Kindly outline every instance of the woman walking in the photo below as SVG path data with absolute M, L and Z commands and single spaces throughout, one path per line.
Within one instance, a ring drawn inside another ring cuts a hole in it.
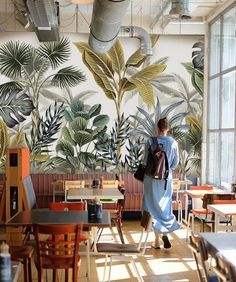
M 163 145 L 163 149 L 166 153 L 168 161 L 169 167 L 169 175 L 167 181 L 163 180 L 158 180 L 149 176 L 145 175 L 144 180 L 144 186 L 143 209 L 144 209 L 150 212 L 153 218 L 153 227 L 155 234 L 155 242 L 151 245 L 156 249 L 160 249 L 160 237 L 161 235 L 164 244 L 164 248 L 170 248 L 171 244 L 168 238 L 167 234 L 176 230 L 180 228 L 180 224 L 176 221 L 176 217 L 173 213 L 172 204 L 172 195 L 173 191 L 172 182 L 172 172 L 177 166 L 179 161 L 178 146 L 176 141 L 171 137 L 166 135 L 169 129 L 169 124 L 167 118 L 163 118 L 158 121 L 157 126 L 158 131 L 157 142 Z M 146 145 L 144 156 L 144 165 L 148 164 L 147 163 L 148 157 L 148 151 L 149 147 L 152 143 L 152 139 L 149 139 Z

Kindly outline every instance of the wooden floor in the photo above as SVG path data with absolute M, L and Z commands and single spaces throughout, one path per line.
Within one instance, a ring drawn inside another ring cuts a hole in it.
M 152 232 L 149 237 L 147 250 L 144 257 L 138 257 L 136 261 L 139 270 L 145 281 L 153 282 L 188 281 L 197 282 L 198 280 L 196 272 L 196 266 L 185 240 L 186 236 L 186 230 L 183 226 L 183 228 L 173 233 L 169 236 L 173 248 L 156 250 L 151 247 L 151 244 L 154 240 L 154 233 Z M 137 281 L 132 266 L 127 262 L 117 261 L 112 265 L 111 281 L 130 282 Z M 130 221 L 123 221 L 123 227 L 125 239 L 126 242 L 138 242 L 140 233 L 139 225 L 139 221 Z M 91 257 L 91 266 L 90 281 L 93 282 L 102 281 L 104 266 L 104 257 L 100 256 L 95 257 Z M 111 230 L 108 228 L 103 230 L 103 233 L 100 240 L 109 242 L 118 240 L 118 239 L 115 227 Z M 88 281 L 86 277 L 86 260 L 84 256 L 82 259 L 79 271 L 79 281 L 83 282 Z M 33 281 L 37 281 L 37 270 L 32 262 L 33 274 Z M 58 281 L 64 281 L 64 271 L 60 271 L 58 275 Z M 51 282 L 52 280 L 50 271 L 48 271 L 46 281 L 46 270 L 45 272 L 45 281 Z M 19 281 L 24 282 L 22 271 Z M 4 239 L 4 235 L 1 231 L 0 239 Z

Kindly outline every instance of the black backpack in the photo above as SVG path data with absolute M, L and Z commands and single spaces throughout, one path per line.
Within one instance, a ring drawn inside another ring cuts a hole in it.
M 158 143 L 156 137 L 152 137 L 153 144 L 149 146 L 148 153 L 147 163 L 146 167 L 145 174 L 155 179 L 160 180 L 165 180 L 165 188 L 166 190 L 166 186 L 169 173 L 169 166 L 167 157 L 166 153 L 163 148 L 163 145 Z

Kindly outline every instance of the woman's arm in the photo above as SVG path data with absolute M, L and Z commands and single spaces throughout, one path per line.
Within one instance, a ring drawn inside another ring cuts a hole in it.
M 179 162 L 179 152 L 177 142 L 174 142 L 172 149 L 173 159 L 171 165 L 170 163 L 170 168 L 173 172 L 175 170 Z

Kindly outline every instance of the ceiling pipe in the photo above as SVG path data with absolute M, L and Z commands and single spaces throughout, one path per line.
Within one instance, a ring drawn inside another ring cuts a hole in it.
M 112 47 L 115 42 L 116 38 L 118 35 L 123 18 L 130 3 L 130 0 L 95 0 L 93 6 L 92 21 L 91 19 L 90 33 L 88 42 L 91 48 L 95 52 L 100 53 L 104 53 L 108 51 Z
M 124 37 L 134 37 L 139 39 L 140 40 L 140 44 L 141 54 L 144 55 L 151 56 L 152 54 L 152 44 L 150 36 L 147 31 L 140 27 L 134 26 L 121 26 L 120 29 L 119 36 Z
M 176 17 L 179 17 L 183 19 L 190 19 L 191 17 L 189 9 L 189 0 L 172 0 L 171 3 L 172 1 L 171 11 L 170 9 L 169 15 Z

